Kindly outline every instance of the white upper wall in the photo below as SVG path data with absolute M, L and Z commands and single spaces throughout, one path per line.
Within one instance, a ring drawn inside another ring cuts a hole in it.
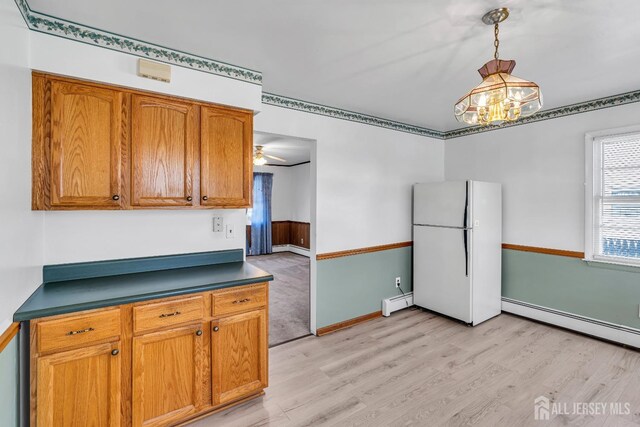
M 31 67 L 35 70 L 128 87 L 238 107 L 256 111 L 261 111 L 262 86 L 183 67 L 171 65 L 171 83 L 166 83 L 137 76 L 137 65 L 139 57 L 91 45 L 36 32 L 31 32 Z
M 584 251 L 584 191 L 585 171 L 584 148 L 585 132 L 635 125 L 640 124 L 640 103 L 631 104 L 522 125 L 449 140 L 445 144 L 445 167 L 447 180 L 471 179 L 498 182 L 503 184 L 503 242 L 506 243 L 578 251 Z
M 290 209 L 290 220 L 301 222 L 310 222 L 311 190 L 311 167 L 310 163 L 307 163 L 287 168 L 291 170 L 291 179 L 292 185 L 291 189 L 292 197 L 292 201 Z
M 289 221 L 310 222 L 311 172 L 311 168 L 309 163 L 306 164 L 288 167 L 270 166 L 254 166 L 254 172 L 265 172 L 273 174 L 272 202 L 272 221 Z
M 30 33 L 14 2 L 10 0 L 0 0 L 0 80 L 4 82 L 0 86 L 0 133 L 2 137 L 2 153 L 0 157 L 0 237 L 0 334 L 5 331 L 12 321 L 13 314 L 41 282 L 43 223 L 43 213 L 31 211 L 31 76 L 29 68 L 29 43 Z
M 312 176 L 316 174 L 317 185 L 315 199 L 312 187 L 311 198 L 311 208 L 316 210 L 315 239 L 312 235 L 312 245 L 317 253 L 324 253 L 412 240 L 411 227 L 412 183 L 444 179 L 444 143 L 439 140 L 386 129 L 268 105 L 264 105 L 261 113 L 256 116 L 254 130 L 316 140 L 316 145 L 312 151 L 310 170 Z

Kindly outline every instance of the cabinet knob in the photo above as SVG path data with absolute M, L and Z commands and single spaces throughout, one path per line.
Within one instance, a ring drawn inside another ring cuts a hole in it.
M 187 196 L 186 199 L 187 201 L 191 202 L 193 200 L 192 196 Z
M 201 336 L 203 332 L 201 331 L 203 330 L 197 330 L 196 333 L 197 336 Z
M 218 332 L 219 331 L 219 327 L 217 326 L 216 325 L 213 329 L 214 332 Z
M 208 196 L 204 196 L 203 195 L 202 200 L 207 201 L 208 200 Z
M 115 356 L 119 354 L 119 350 L 117 349 L 113 349 L 111 353 L 114 357 Z
M 112 199 L 116 201 L 120 199 L 120 196 L 116 194 L 117 195 L 113 195 L 112 198 Z

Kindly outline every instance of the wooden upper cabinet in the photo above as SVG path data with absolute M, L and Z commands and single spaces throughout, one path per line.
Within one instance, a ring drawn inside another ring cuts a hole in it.
M 37 425 L 41 427 L 70 426 L 92 426 L 119 427 L 121 423 L 121 358 L 118 342 L 95 345 L 75 350 L 39 357 L 37 364 Z
M 123 133 L 127 127 L 123 123 L 123 94 L 115 90 L 59 81 L 51 81 L 51 101 L 50 190 L 50 206 L 56 207 L 101 208 L 119 208 L 121 204 L 122 178 L 121 179 Z
M 252 113 L 215 107 L 203 107 L 201 109 L 201 205 L 206 206 L 231 207 L 240 208 L 251 207 L 253 171 L 252 155 L 253 149 L 253 142 Z
M 251 208 L 253 155 L 253 112 L 119 87 L 55 76 L 34 72 L 32 96 L 33 115 L 32 172 L 33 177 L 32 210 L 60 209 L 218 208 Z
M 193 103 L 176 101 L 157 97 L 133 95 L 132 100 L 131 176 L 131 205 L 136 206 L 192 206 L 198 198 L 198 194 L 193 194 L 196 188 L 198 148 L 198 109 Z

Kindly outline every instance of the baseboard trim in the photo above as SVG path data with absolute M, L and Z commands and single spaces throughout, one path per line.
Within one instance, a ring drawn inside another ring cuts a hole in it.
M 320 328 L 316 329 L 316 335 L 321 336 L 338 331 L 339 330 L 345 329 L 350 327 L 382 316 L 382 311 L 378 311 L 361 316 L 340 322 L 327 326 Z
M 310 250 L 293 245 L 288 244 L 286 245 L 278 245 L 272 247 L 272 252 L 274 253 L 287 252 L 291 252 L 303 256 L 310 258 Z
M 502 300 L 502 311 L 533 319 L 545 323 L 579 332 L 587 335 L 640 349 L 640 330 L 579 315 L 503 297 Z
M 20 322 L 13 322 L 0 336 L 0 352 L 2 352 L 9 343 L 17 334 L 20 328 Z

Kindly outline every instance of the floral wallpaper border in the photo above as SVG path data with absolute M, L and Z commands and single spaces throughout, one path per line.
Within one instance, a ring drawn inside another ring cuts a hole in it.
M 93 28 L 36 12 L 31 10 L 26 0 L 15 0 L 18 7 L 29 28 L 32 30 L 101 47 L 179 66 L 260 85 L 262 84 L 262 73 L 257 71 L 186 53 Z
M 444 133 L 440 131 L 390 120 L 368 115 L 300 100 L 279 95 L 263 92 L 261 103 L 326 116 L 366 124 L 403 132 L 440 139 L 444 139 Z

